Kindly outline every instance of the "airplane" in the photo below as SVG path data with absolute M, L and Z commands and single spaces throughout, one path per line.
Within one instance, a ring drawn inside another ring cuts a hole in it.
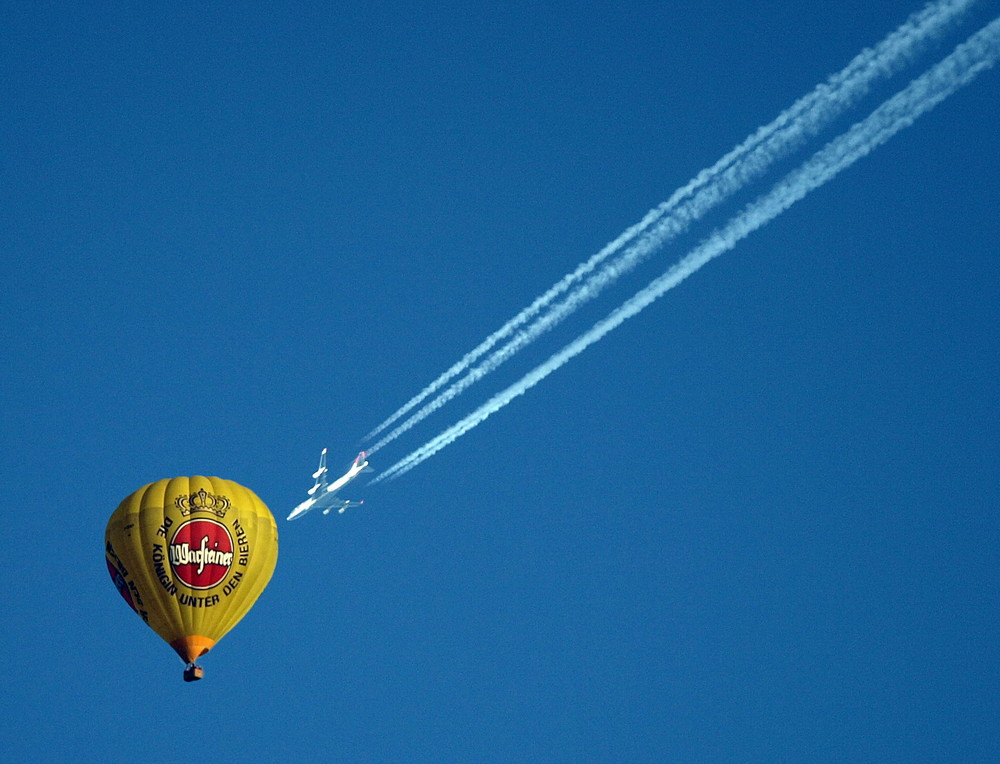
M 297 519 L 309 511 L 319 507 L 324 507 L 323 514 L 329 514 L 331 510 L 336 508 L 339 513 L 344 513 L 347 508 L 362 505 L 363 501 L 352 501 L 341 499 L 336 496 L 336 492 L 348 484 L 363 472 L 369 472 L 374 471 L 368 465 L 365 451 L 361 451 L 345 474 L 331 483 L 328 482 L 326 461 L 327 449 L 323 448 L 318 469 L 312 476 L 316 481 L 313 487 L 307 492 L 310 497 L 294 508 L 286 520 Z

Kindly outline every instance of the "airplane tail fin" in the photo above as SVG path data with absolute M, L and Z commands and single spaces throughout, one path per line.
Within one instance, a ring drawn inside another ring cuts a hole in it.
M 366 451 L 361 451 L 354 461 L 354 466 L 364 465 L 360 470 L 360 472 L 372 472 L 373 470 L 369 465 L 368 467 Z

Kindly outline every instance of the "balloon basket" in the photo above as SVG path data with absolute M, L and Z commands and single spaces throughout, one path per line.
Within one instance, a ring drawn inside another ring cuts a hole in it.
M 202 679 L 204 675 L 204 669 L 200 666 L 193 664 L 189 664 L 184 671 L 183 677 L 185 682 L 193 682 Z

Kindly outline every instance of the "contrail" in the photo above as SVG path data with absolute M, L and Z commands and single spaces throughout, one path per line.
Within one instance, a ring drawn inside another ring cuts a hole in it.
M 892 77 L 973 4 L 976 0 L 940 0 L 913 14 L 875 47 L 863 50 L 844 68 L 808 93 L 683 187 L 541 295 L 367 435 L 364 440 L 371 440 L 474 364 L 500 342 L 508 342 L 367 449 L 373 454 L 466 390 L 591 299 L 671 239 L 684 232 L 688 226 L 751 181 L 761 176 L 772 163 L 790 154 L 862 98 L 878 79 Z M 595 268 L 627 246 L 626 251 L 595 274 Z M 549 311 L 555 300 L 581 282 L 569 295 Z
M 1000 54 L 1000 21 L 999 17 L 957 47 L 955 51 L 880 106 L 868 117 L 831 142 L 741 212 L 663 274 L 590 329 L 521 379 L 451 427 L 386 470 L 372 482 L 397 478 L 450 444 L 535 385 L 687 278 L 711 260 L 731 249 L 746 236 L 772 220 L 808 194 L 881 145 L 996 62 Z

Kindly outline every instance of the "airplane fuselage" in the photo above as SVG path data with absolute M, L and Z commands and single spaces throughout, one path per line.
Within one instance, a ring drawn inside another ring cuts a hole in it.
M 325 489 L 324 493 L 334 493 L 345 486 L 358 476 L 363 469 L 367 466 L 368 462 L 365 461 L 360 464 L 355 464 L 349 469 L 347 473 L 328 485 Z

